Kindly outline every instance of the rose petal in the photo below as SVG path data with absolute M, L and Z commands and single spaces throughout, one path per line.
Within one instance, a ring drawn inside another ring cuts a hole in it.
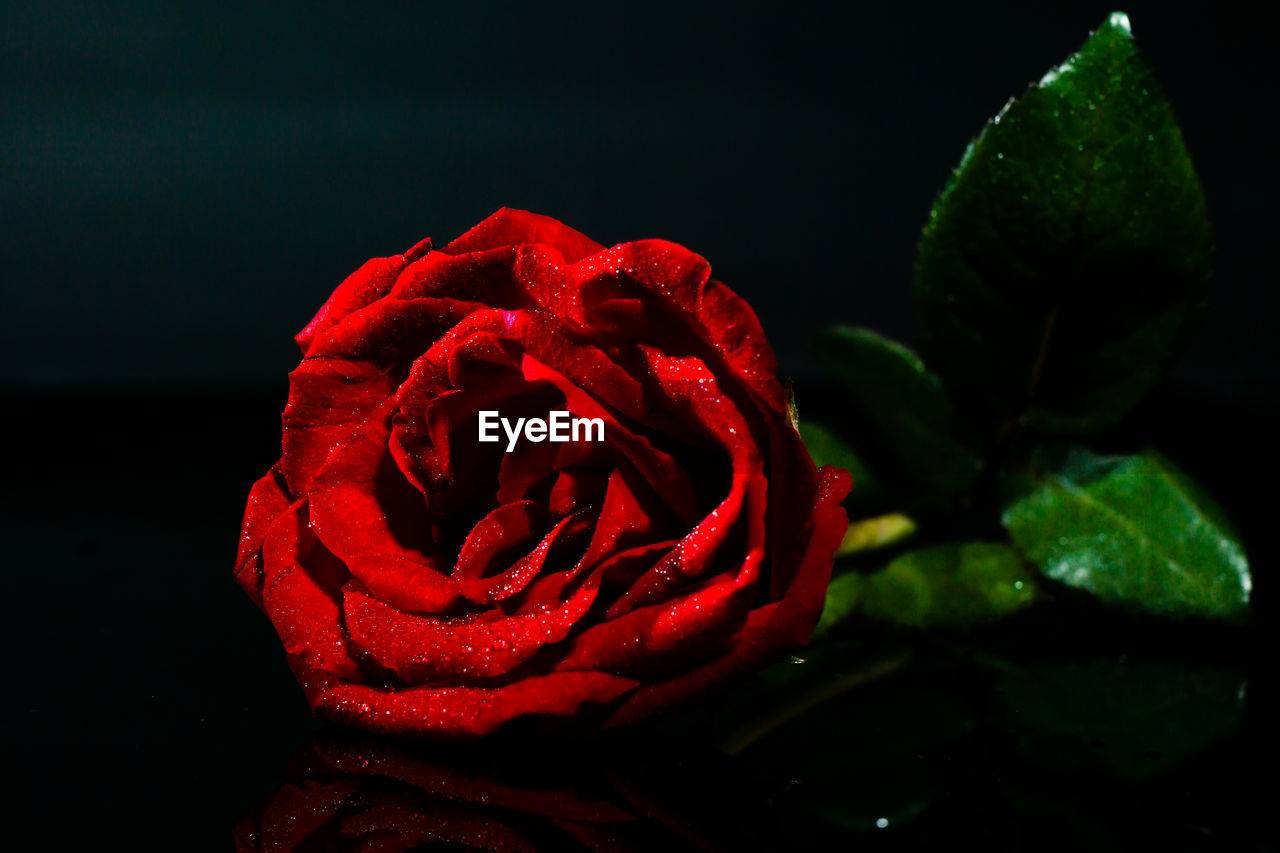
M 250 596 L 257 605 L 261 607 L 263 578 L 262 555 L 263 541 L 270 528 L 292 503 L 283 476 L 274 465 L 251 489 L 244 516 L 234 575 L 238 583 Z
M 466 598 L 460 585 L 447 574 L 447 562 L 440 556 L 401 546 L 392 534 L 382 507 L 372 495 L 356 488 L 331 488 L 313 494 L 312 527 L 316 535 L 373 594 L 401 610 L 434 613 L 448 612 L 464 604 Z
M 771 458 L 769 535 L 771 546 L 771 599 L 779 599 L 792 584 L 817 523 L 813 508 L 815 501 L 819 507 L 831 502 L 829 497 L 824 497 L 824 489 L 835 489 L 839 486 L 828 477 L 823 477 L 815 468 L 806 448 L 795 429 L 779 416 L 772 426 L 769 445 Z M 835 503 L 839 503 L 850 490 L 846 485 Z
M 544 612 L 552 604 L 563 600 L 565 589 L 586 571 L 591 570 L 600 577 L 603 584 L 623 582 L 624 586 L 650 567 L 676 544 L 675 540 L 667 540 L 640 546 L 614 555 L 597 566 L 588 566 L 582 560 L 570 569 L 539 576 L 521 593 L 501 603 L 506 613 L 523 614 Z
M 571 469 L 558 474 L 547 501 L 547 508 L 553 515 L 568 515 L 584 507 L 597 502 L 604 491 L 609 478 L 607 473 L 593 470 Z
M 654 535 L 658 525 L 637 496 L 638 489 L 648 487 L 637 473 L 627 474 L 623 468 L 617 468 L 609 477 L 604 500 L 591 540 L 581 562 L 586 566 L 592 566 L 616 551 L 632 547 Z
M 703 258 L 676 244 L 660 240 L 641 240 L 607 249 L 574 265 L 573 272 L 587 288 L 595 279 L 623 277 L 666 299 L 680 310 L 680 314 L 694 319 L 703 339 L 722 357 L 726 374 L 738 377 L 763 401 L 780 411 L 786 408 L 785 392 L 778 380 L 776 360 L 755 314 L 747 303 L 721 283 L 710 280 L 710 266 Z
M 712 645 L 712 637 L 737 629 L 742 623 L 747 609 L 756 599 L 756 584 L 764 554 L 763 504 L 767 488 L 762 476 L 756 476 L 742 487 L 745 517 L 759 519 L 748 525 L 744 559 L 737 567 L 690 590 L 680 590 L 712 564 L 726 525 L 711 524 L 685 538 L 637 582 L 635 586 L 606 613 L 606 621 L 583 632 L 570 643 L 574 651 L 557 665 L 561 668 L 599 667 L 612 672 L 625 672 L 632 667 Z M 653 603 L 655 589 L 673 597 Z
M 504 246 L 528 243 L 544 243 L 554 247 L 571 263 L 602 250 L 602 246 L 554 219 L 526 211 L 504 207 L 443 248 L 443 252 L 456 255 Z
M 714 662 L 663 681 L 647 684 L 630 694 L 612 713 L 605 725 L 611 727 L 630 725 L 681 703 L 690 697 L 714 689 L 743 672 L 776 659 L 782 652 L 807 640 L 821 612 L 830 575 L 832 558 L 847 525 L 847 516 L 840 504 L 850 485 L 848 472 L 824 466 L 814 517 L 813 531 L 791 589 L 782 600 L 756 608 L 751 613 L 729 652 Z
M 375 258 L 368 261 L 341 283 L 305 328 L 295 336 L 295 340 L 305 355 L 316 337 L 348 315 L 363 308 L 385 295 L 390 289 L 405 266 L 405 256 L 399 255 L 385 258 Z
M 314 473 L 322 467 L 331 452 L 380 405 L 393 396 L 416 356 L 475 307 L 455 300 L 396 300 L 382 299 L 319 332 L 309 345 L 307 357 L 290 375 L 290 393 L 283 417 L 283 453 L 279 466 L 293 495 L 306 495 Z
M 754 570 L 736 570 L 719 577 L 702 587 L 671 601 L 631 610 L 620 617 L 591 626 L 568 642 L 569 652 L 555 667 L 559 671 L 590 669 L 636 676 L 662 671 L 719 650 L 742 625 L 755 598 Z M 760 556 L 758 552 L 747 559 L 758 563 Z
M 598 586 L 588 578 L 559 609 L 534 614 L 490 617 L 489 613 L 454 619 L 439 619 L 406 615 L 357 590 L 348 588 L 344 601 L 345 622 L 352 641 L 382 665 L 412 684 L 461 682 L 469 683 L 503 674 L 533 657 L 541 648 L 561 642 L 592 605 Z
M 346 565 L 349 571 L 377 596 L 405 611 L 445 612 L 465 602 L 459 585 L 446 574 L 448 561 L 436 551 L 425 534 L 428 520 L 418 492 L 403 480 L 386 447 L 390 414 L 394 409 L 394 400 L 386 402 L 346 445 L 334 451 L 324 469 L 316 476 L 316 486 L 311 497 L 311 528 L 326 547 Z
M 479 579 L 497 573 L 493 571 L 495 558 L 528 541 L 537 535 L 545 520 L 539 507 L 530 500 L 499 506 L 482 519 L 471 529 L 461 549 L 452 575 L 454 579 Z M 501 567 L 501 571 L 508 569 L 509 565 Z
M 502 601 L 523 591 L 533 579 L 541 573 L 549 556 L 555 549 L 579 539 L 589 524 L 589 519 L 584 511 L 561 520 L 530 553 L 526 555 L 505 571 L 492 576 L 473 579 L 460 578 L 457 583 L 463 592 L 473 603 L 488 604 Z
M 528 677 L 503 687 L 419 687 L 396 690 L 382 690 L 361 684 L 344 683 L 324 674 L 301 666 L 296 670 L 315 707 L 339 722 L 372 731 L 430 737 L 461 738 L 487 735 L 513 719 L 530 714 L 551 717 L 572 717 L 586 710 L 586 706 L 608 703 L 637 688 L 639 681 L 599 672 L 567 672 Z
M 627 458 L 680 517 L 688 522 L 699 515 L 692 486 L 676 461 L 667 453 L 655 447 L 643 436 L 633 433 L 616 418 L 612 410 L 601 404 L 596 398 L 570 382 L 566 377 L 526 354 L 522 362 L 523 375 L 531 381 L 547 381 L 563 393 L 569 410 L 579 417 L 603 419 L 605 440 Z
M 317 546 L 307 527 L 307 507 L 305 501 L 299 501 L 272 526 L 265 539 L 263 553 L 264 572 L 263 609 L 271 620 L 289 655 L 302 661 L 310 668 L 348 679 L 360 678 L 359 667 L 350 655 L 340 623 L 341 616 L 337 600 L 346 575 L 340 563 Z
M 437 298 L 463 300 L 489 308 L 512 309 L 535 306 L 537 302 L 513 275 L 513 260 L 518 250 L 514 247 L 502 247 L 458 256 L 441 251 L 434 251 L 404 268 L 387 295 L 394 299 L 409 300 L 421 298 Z
M 550 442 L 526 443 L 519 453 L 504 453 L 500 465 L 496 498 L 499 503 L 509 503 L 532 498 L 535 487 L 554 476 L 556 471 L 556 461 L 560 452 L 559 446 Z

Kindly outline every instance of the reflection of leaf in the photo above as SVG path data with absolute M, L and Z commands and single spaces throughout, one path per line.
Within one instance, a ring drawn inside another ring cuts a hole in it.
M 791 782 L 773 798 L 782 814 L 794 816 L 789 824 L 820 834 L 812 824 L 826 824 L 845 833 L 875 832 L 896 827 L 924 812 L 945 785 L 947 760 L 973 730 L 973 720 L 963 705 L 930 674 L 907 670 L 821 703 L 760 739 L 738 754 L 741 761 L 758 772 Z
M 901 668 L 912 657 L 909 649 L 898 646 L 880 648 L 875 645 L 829 642 L 806 649 L 803 657 L 795 656 L 760 673 L 758 684 L 717 719 L 714 729 L 720 749 L 734 755 L 795 718 L 845 692 L 859 688 Z
M 853 482 L 853 490 L 846 503 L 851 506 L 867 507 L 876 504 L 881 499 L 881 489 L 879 484 L 853 448 L 830 427 L 811 420 L 806 419 L 799 422 L 799 432 L 816 466 L 830 465 L 849 471 Z
M 1092 593 L 1105 601 L 1164 614 L 1227 618 L 1245 614 L 1251 587 L 1249 565 L 1242 548 L 1223 521 L 1221 511 L 1165 458 L 1151 452 L 1129 457 L 1102 458 L 1075 450 L 1055 472 L 1043 478 L 1030 493 L 1007 505 L 1002 518 L 1016 546 L 1051 578 Z
M 1105 853 L 1105 851 L 1127 851 L 1131 848 L 1115 837 L 1111 832 L 1086 805 L 1063 796 L 1058 792 L 1039 791 L 1026 785 L 1025 778 L 1011 779 L 1003 792 L 1007 800 L 1005 815 L 1015 834 L 1007 849 L 1044 849 L 1043 839 L 1054 838 L 1053 850 Z
M 1021 751 L 1032 759 L 1058 767 L 1102 766 L 1128 779 L 1143 778 L 1173 765 L 1224 737 L 1240 722 L 1244 703 L 1244 681 L 1240 673 L 1194 665 L 1146 660 L 1128 661 L 1123 658 L 1078 664 L 1038 665 L 1024 671 L 1007 669 L 998 680 L 1002 716 Z
M 1013 549 L 1001 543 L 975 542 L 935 546 L 908 552 L 892 560 L 884 569 L 870 574 L 849 573 L 835 577 L 831 583 L 817 633 L 824 633 L 856 611 L 878 621 L 920 628 L 951 627 L 991 621 L 1030 605 L 1037 596 L 1031 571 Z
M 850 327 L 835 327 L 820 334 L 814 341 L 814 355 L 850 392 L 855 402 L 878 428 L 906 471 L 918 482 L 945 494 L 956 494 L 971 484 L 978 471 L 979 461 L 974 452 L 956 437 L 957 423 L 951 404 L 937 379 L 910 349 L 868 330 Z
M 920 246 L 914 291 L 931 363 L 948 380 L 1001 415 L 1020 414 L 1028 405 L 1031 424 L 1057 432 L 1092 429 L 1121 417 L 1157 380 L 1204 298 L 1211 261 L 1211 239 L 1201 188 L 1171 111 L 1136 52 L 1126 16 L 1116 13 L 1096 31 L 1079 51 L 1006 107 L 970 146 L 933 209 Z

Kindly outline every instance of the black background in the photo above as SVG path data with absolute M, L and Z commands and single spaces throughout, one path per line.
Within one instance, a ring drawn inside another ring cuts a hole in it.
M 1099 4 L 596 5 L 496 4 L 163 4 L 6 4 L 0 22 L 0 235 L 0 374 L 6 455 L 3 496 L 9 649 L 4 717 L 12 803 L 37 824 L 195 827 L 193 839 L 219 839 L 227 820 L 274 785 L 280 760 L 305 736 L 310 720 L 269 627 L 230 580 L 243 496 L 279 452 L 279 412 L 296 352 L 291 339 L 335 285 L 367 257 L 400 252 L 427 235 L 447 241 L 504 204 L 550 214 L 606 244 L 657 235 L 689 245 L 756 308 L 804 405 L 826 391 L 804 350 L 808 333 L 831 320 L 853 321 L 910 340 L 909 280 L 915 242 L 931 201 L 968 141 L 1007 99 L 1072 52 L 1111 9 Z M 1276 7 L 1197 3 L 1129 3 L 1137 44 L 1171 100 L 1203 179 L 1217 236 L 1216 282 L 1202 328 L 1138 423 L 1234 509 L 1254 560 L 1262 612 L 1268 612 L 1270 518 L 1264 453 L 1277 427 L 1273 73 Z

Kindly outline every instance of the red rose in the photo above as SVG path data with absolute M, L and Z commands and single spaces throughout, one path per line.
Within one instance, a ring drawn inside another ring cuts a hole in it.
M 482 735 L 529 714 L 613 726 L 648 717 L 807 640 L 822 608 L 833 552 L 845 529 L 846 472 L 815 469 L 791 423 L 774 356 L 750 307 L 710 275 L 706 261 L 673 243 L 651 240 L 605 248 L 549 218 L 504 209 L 440 250 L 424 242 L 402 255 L 369 261 L 340 286 L 297 339 L 305 357 L 290 377 L 281 459 L 249 494 L 236 570 L 237 580 L 271 618 L 313 708 L 333 718 L 372 730 L 443 736 Z M 478 442 L 479 411 L 496 411 L 512 422 L 560 411 L 604 422 L 604 441 L 536 442 Z

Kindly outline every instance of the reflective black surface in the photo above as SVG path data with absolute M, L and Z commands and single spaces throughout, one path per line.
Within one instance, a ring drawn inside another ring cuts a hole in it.
M 1235 512 L 1255 566 L 1257 625 L 1238 630 L 1124 620 L 1069 604 L 1032 611 L 1019 623 L 942 642 L 903 638 L 911 661 L 873 684 L 856 687 L 749 741 L 734 759 L 716 752 L 718 746 L 743 746 L 736 733 L 829 676 L 893 654 L 855 630 L 826 651 L 816 648 L 799 680 L 781 685 L 756 679 L 643 733 L 676 754 L 710 761 L 746 789 L 762 819 L 792 849 L 837 842 L 909 850 L 963 838 L 1011 849 L 1057 844 L 1065 849 L 1158 840 L 1180 849 L 1273 849 L 1275 834 L 1266 780 L 1274 767 L 1275 679 L 1266 641 L 1274 600 L 1267 473 L 1254 456 L 1278 424 L 1270 414 L 1213 409 L 1168 399 L 1145 409 L 1133 429 L 1178 458 Z M 243 493 L 277 453 L 271 423 L 281 398 L 264 396 L 15 397 L 6 442 L 12 453 L 2 495 L 8 566 L 6 624 L 11 640 L 4 712 L 9 808 L 53 837 L 180 837 L 183 846 L 222 846 L 234 825 L 290 778 L 285 763 L 316 729 L 269 625 L 230 579 Z M 1147 659 L 1173 661 L 1173 680 L 1156 684 L 1178 707 L 1140 705 L 1075 762 L 1051 739 L 1023 749 L 1016 717 L 1039 713 L 1021 693 L 1003 702 L 982 656 L 1043 659 L 1094 673 L 1068 677 L 1065 697 L 1105 702 L 1112 687 L 1073 689 L 1109 666 L 1148 680 Z M 452 762 L 478 760 L 485 774 L 517 772 L 533 787 L 544 783 L 521 759 L 523 749 L 499 745 L 439 752 Z M 620 763 L 628 774 L 646 749 L 625 737 L 617 747 L 546 743 L 538 747 Z M 1204 730 L 1184 755 L 1177 725 Z M 659 789 L 667 757 L 643 769 Z M 1208 698 L 1182 708 L 1185 691 L 1209 690 Z M 1227 681 L 1195 673 L 1228 670 Z
M 365 843 L 403 850 L 438 844 L 447 849 L 556 850 L 704 850 L 779 849 L 783 844 L 760 789 L 733 761 L 699 743 L 652 732 L 580 742 L 505 736 L 467 747 L 415 744 L 330 728 L 318 732 L 286 763 L 286 784 L 245 814 L 234 830 L 239 850 L 304 849 L 358 850 Z

